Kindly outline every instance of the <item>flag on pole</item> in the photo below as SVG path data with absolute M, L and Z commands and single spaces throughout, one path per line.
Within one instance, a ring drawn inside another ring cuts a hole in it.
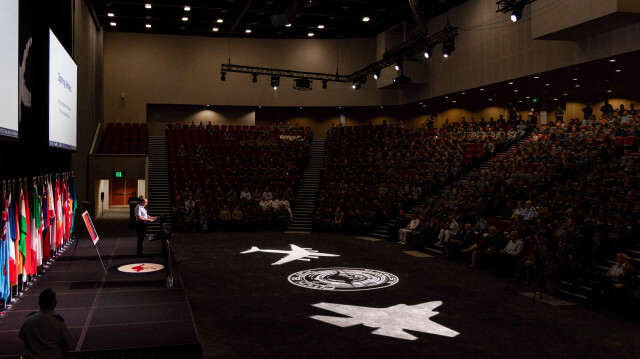
M 9 210 L 8 227 L 8 235 L 10 240 L 9 247 L 9 279 L 10 285 L 17 285 L 17 253 L 16 249 L 17 241 L 16 214 L 15 210 L 16 206 L 12 199 L 12 195 L 10 191 L 8 201 Z
M 27 216 L 26 211 L 25 198 L 23 188 L 20 188 L 19 203 L 19 212 L 18 216 L 19 224 L 19 239 L 18 246 L 19 254 L 18 252 L 19 259 L 18 270 L 18 274 L 22 274 L 24 279 L 27 273 L 25 269 L 27 258 L 26 243 L 28 236 Z
M 3 195 L 2 200 L 3 200 L 2 223 L 2 236 L 0 239 L 0 298 L 6 302 L 9 297 L 11 288 L 9 275 L 10 273 L 10 246 L 12 242 L 9 237 L 9 230 L 8 226 L 9 216 L 8 198 L 6 193 L 3 189 Z
M 63 217 L 62 200 L 62 196 L 60 182 L 56 181 L 55 189 L 56 203 L 56 244 L 55 248 L 57 249 L 63 242 Z
M 24 265 L 25 269 L 25 273 L 28 275 L 34 275 L 38 271 L 34 271 L 34 265 L 35 259 L 33 255 L 32 246 L 32 236 L 31 215 L 30 208 L 28 186 L 25 182 L 24 189 L 24 198 L 25 210 L 24 214 L 26 219 L 26 226 L 27 228 L 25 240 L 25 253 L 26 253 Z
M 32 193 L 31 219 L 31 248 L 33 260 L 32 267 L 33 274 L 37 274 L 37 266 L 42 265 L 42 258 L 41 253 L 42 241 L 40 236 L 41 232 L 41 219 L 40 200 L 37 186 L 36 186 L 34 182 Z
M 75 220 L 75 215 L 77 207 L 77 198 L 76 194 L 75 181 L 74 177 L 70 177 L 70 185 L 72 204 L 71 225 L 71 232 L 72 234 L 74 230 Z

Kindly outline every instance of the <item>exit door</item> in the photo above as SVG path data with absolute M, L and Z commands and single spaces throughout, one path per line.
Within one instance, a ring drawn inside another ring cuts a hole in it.
M 109 193 L 110 193 L 109 200 L 109 206 L 128 206 L 128 200 L 134 191 L 137 193 L 137 180 L 110 180 L 109 183 L 110 188 Z

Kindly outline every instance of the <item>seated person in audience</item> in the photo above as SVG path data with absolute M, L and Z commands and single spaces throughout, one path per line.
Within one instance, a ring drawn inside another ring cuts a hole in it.
M 331 225 L 332 229 L 337 231 L 341 230 L 344 224 L 345 218 L 344 212 L 343 211 L 340 206 L 338 206 L 335 211 L 333 217 L 333 219 Z
M 209 228 L 209 224 L 210 218 L 209 211 L 205 208 L 207 207 L 202 207 L 199 212 L 198 216 L 199 226 L 201 232 L 208 232 Z
M 229 207 L 225 205 L 221 211 L 220 210 L 219 218 L 221 222 L 222 227 L 225 228 L 229 228 L 231 224 L 232 217 L 231 216 L 231 212 L 229 211 Z
M 269 201 L 273 199 L 273 195 L 269 188 L 266 188 L 262 195 L 262 198 L 265 200 Z
M 195 206 L 193 206 L 186 210 L 184 216 L 185 227 L 187 232 L 195 232 L 198 224 L 198 220 L 197 215 L 195 210 Z
M 494 258 L 495 262 L 492 274 L 501 275 L 513 271 L 517 261 L 521 255 L 524 247 L 524 243 L 520 239 L 517 231 L 511 231 L 507 236 L 509 240 L 504 248 L 499 250 Z
M 252 197 L 251 198 L 251 193 L 248 188 L 244 187 L 246 188 L 241 192 L 240 196 L 240 200 L 243 201 L 250 201 Z
M 451 236 L 455 236 L 459 229 L 459 225 L 452 216 L 448 216 L 446 223 L 443 223 L 442 227 L 438 236 L 438 241 L 437 245 L 443 245 L 444 241 L 445 242 L 450 240 Z
M 414 232 L 420 223 L 420 220 L 415 214 L 411 216 L 411 220 L 408 225 L 404 228 L 399 229 L 399 243 L 402 244 L 406 244 L 407 236 L 409 234 Z
M 195 209 L 195 201 L 194 201 L 192 196 L 191 196 L 184 202 L 185 204 L 185 211 L 194 211 Z
M 243 223 L 243 221 L 244 217 L 243 212 L 240 207 L 241 206 L 236 206 L 232 212 L 231 217 L 231 218 L 235 225 L 237 229 L 238 228 L 243 229 L 240 227 Z
M 463 229 L 458 231 L 457 232 L 454 237 L 447 241 L 445 240 L 443 244 L 445 251 L 445 256 L 448 258 L 456 256 L 463 250 L 465 250 L 463 253 L 469 252 L 469 248 L 471 248 L 475 243 L 476 233 L 473 231 L 471 223 L 466 223 Z

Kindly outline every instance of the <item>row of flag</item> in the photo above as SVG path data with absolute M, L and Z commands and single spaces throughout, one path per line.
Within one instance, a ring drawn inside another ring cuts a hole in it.
M 11 288 L 27 281 L 38 273 L 38 268 L 48 261 L 65 244 L 70 241 L 74 228 L 74 219 L 77 206 L 74 179 L 72 175 L 62 174 L 53 179 L 45 177 L 34 178 L 31 183 L 19 181 L 17 185 L 3 186 L 1 202 L 2 216 L 1 225 L 2 235 L 0 239 L 0 298 L 6 302 L 11 294 Z

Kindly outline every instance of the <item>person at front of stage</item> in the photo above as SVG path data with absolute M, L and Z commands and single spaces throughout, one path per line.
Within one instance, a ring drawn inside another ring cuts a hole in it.
M 146 235 L 147 226 L 147 222 L 153 221 L 158 218 L 154 217 L 148 216 L 146 209 L 147 202 L 149 201 L 145 198 L 141 198 L 140 203 L 136 206 L 135 210 L 136 220 L 136 229 L 138 237 L 137 246 L 137 256 L 139 257 L 145 255 L 142 251 L 143 241 Z
M 73 339 L 62 317 L 54 311 L 57 303 L 56 294 L 52 289 L 49 288 L 40 293 L 38 303 L 41 311 L 30 313 L 25 320 L 19 332 L 19 337 L 23 340 L 25 349 L 22 357 L 35 359 L 42 358 L 62 358 L 64 353 L 68 351 Z
M 134 227 L 135 225 L 136 220 L 134 210 L 135 212 L 135 207 L 138 205 L 139 201 L 136 191 L 133 191 L 130 198 L 129 196 L 128 202 L 130 209 L 130 223 L 131 227 Z

